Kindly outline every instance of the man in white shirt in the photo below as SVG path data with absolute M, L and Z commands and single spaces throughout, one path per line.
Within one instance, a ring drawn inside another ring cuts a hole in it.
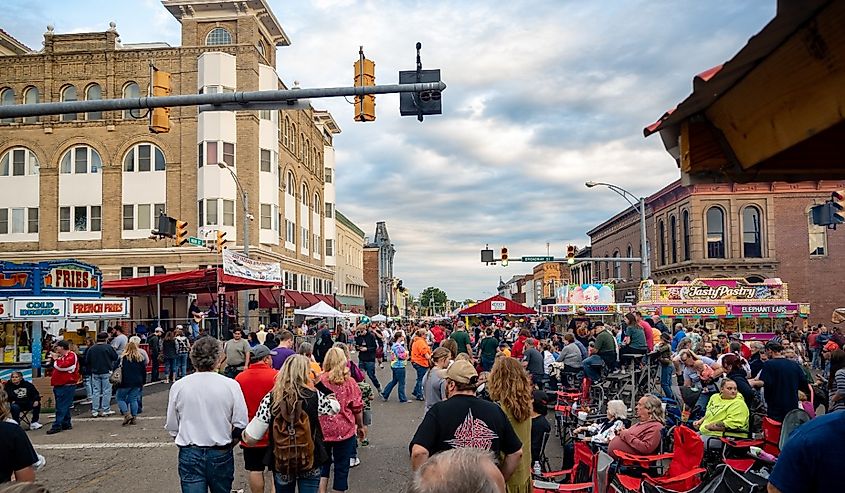
M 114 348 L 118 355 L 118 358 L 122 357 L 125 347 L 128 342 L 128 337 L 124 334 L 124 330 L 121 325 L 116 325 L 113 329 L 113 337 L 111 341 L 111 346 Z
M 178 469 L 183 492 L 206 491 L 230 491 L 234 478 L 234 461 L 232 449 L 249 422 L 247 409 L 243 395 L 237 382 L 215 372 L 224 361 L 225 356 L 218 341 L 210 337 L 204 337 L 197 340 L 191 349 L 190 358 L 197 371 L 177 381 L 170 390 L 165 428 L 174 438 L 179 450 L 179 460 Z

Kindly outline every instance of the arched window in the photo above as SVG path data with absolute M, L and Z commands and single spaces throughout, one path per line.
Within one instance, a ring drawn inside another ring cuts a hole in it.
M 259 39 L 259 40 L 256 47 L 260 55 L 266 59 L 266 43 L 261 39 Z
M 746 206 L 742 212 L 743 236 L 743 256 L 747 258 L 762 258 L 761 214 L 760 209 L 754 206 Z
M 297 156 L 297 126 L 294 122 L 291 127 L 290 140 L 291 138 L 290 147 L 291 154 L 295 157 Z
M 611 276 L 610 261 L 608 260 L 604 261 L 603 264 L 604 262 L 604 268 L 605 274 L 604 278 L 605 280 L 610 279 Z M 604 256 L 607 259 L 609 258 L 609 254 L 606 253 Z
M 620 279 L 621 277 L 621 261 L 619 260 L 615 260 L 614 263 L 614 278 L 616 279 Z M 618 250 L 616 250 L 613 255 L 614 259 L 620 257 L 620 254 Z
M 312 209 L 313 207 L 313 212 L 317 214 L 321 214 L 321 204 L 322 206 L 319 194 L 315 193 L 313 197 L 313 204 Z
M 124 158 L 123 165 L 124 172 L 134 172 L 165 171 L 166 167 L 165 157 L 162 150 L 154 144 L 146 143 L 141 143 L 132 147 L 127 153 Z
M 221 45 L 232 44 L 232 37 L 230 32 L 224 28 L 220 27 L 216 27 L 209 32 L 206 38 L 206 45 Z
M 15 104 L 15 94 L 14 89 L 10 88 L 5 88 L 0 91 L 0 105 L 4 106 L 13 105 Z M 16 120 L 13 118 L 4 118 L 1 123 L 12 123 Z
M 301 195 L 300 199 L 302 204 L 304 207 L 308 207 L 309 195 L 309 190 L 307 184 L 303 182 L 301 189 Z
M 627 276 L 628 280 L 632 280 L 634 279 L 633 270 L 633 262 L 628 262 L 627 266 L 627 270 L 628 274 Z M 633 257 L 633 250 L 632 245 L 629 244 L 627 248 L 627 254 L 626 256 L 630 258 Z
M 29 86 L 24 91 L 24 104 L 36 104 L 40 102 L 40 95 L 38 89 L 33 86 Z M 24 117 L 24 123 L 36 123 L 39 121 L 39 117 Z
M 286 185 L 285 190 L 287 194 L 295 197 L 295 181 L 293 173 L 290 171 L 287 172 Z
M 671 216 L 669 221 L 669 225 L 670 231 L 669 230 L 670 244 L 670 253 L 671 263 L 677 263 L 677 222 L 675 216 Z
M 289 148 L 290 144 L 289 140 L 290 138 L 291 125 L 289 117 L 285 115 L 284 122 L 283 141 L 283 145 L 285 148 Z
M 306 150 L 305 139 L 304 134 L 300 133 L 299 146 L 299 155 L 300 161 L 305 161 L 305 158 L 304 160 Z
M 102 100 L 102 93 L 101 88 L 97 83 L 92 83 L 86 87 L 85 94 L 85 101 L 96 100 Z M 101 110 L 94 112 L 88 112 L 86 115 L 86 120 L 100 120 L 103 118 Z
M 96 150 L 86 145 L 80 145 L 71 148 L 66 151 L 60 161 L 60 172 L 63 174 L 75 174 L 98 173 L 102 167 L 101 157 Z
M 61 89 L 61 94 L 60 92 L 62 102 L 68 102 L 77 101 L 77 92 L 75 86 L 71 85 L 67 85 Z M 61 121 L 72 121 L 77 119 L 77 115 L 78 114 L 74 113 L 61 114 Z
M 658 260 L 661 265 L 666 265 L 666 252 L 665 229 L 665 225 L 663 220 L 660 220 L 658 224 L 658 230 L 659 258 Z
M 24 147 L 18 147 L 7 150 L 0 158 L 0 176 L 17 176 L 38 175 L 39 169 L 39 163 L 34 153 L 30 150 Z
M 689 212 L 685 209 L 682 214 L 682 224 L 683 232 L 682 230 L 683 254 L 683 260 L 685 261 L 690 260 L 690 235 Z
M 726 250 L 724 213 L 722 209 L 714 206 L 709 208 L 706 213 L 706 234 L 707 258 L 726 258 Z
M 131 82 L 126 83 L 123 89 L 123 98 L 140 98 L 140 89 L 137 83 L 133 81 L 129 81 Z M 138 119 L 142 117 L 138 109 L 134 110 L 124 110 L 123 115 L 123 119 Z
M 756 275 L 746 276 L 745 280 L 749 283 L 755 284 L 759 284 L 765 282 L 765 280 L 762 276 Z

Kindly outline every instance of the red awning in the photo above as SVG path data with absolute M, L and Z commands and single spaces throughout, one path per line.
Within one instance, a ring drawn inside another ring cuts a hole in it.
M 322 301 L 335 308 L 337 308 L 334 301 L 334 297 L 329 295 L 321 294 L 316 294 L 315 296 L 321 301 Z
M 275 309 L 279 308 L 280 304 L 281 291 L 268 288 L 258 289 L 258 294 L 259 308 L 266 309 Z
M 289 290 L 285 290 L 285 303 L 295 308 L 305 308 L 311 306 L 308 300 L 299 291 Z
M 458 313 L 459 316 L 489 315 L 532 315 L 537 313 L 533 310 L 512 300 L 496 295 L 481 302 L 471 307 L 465 309 Z
M 320 302 L 320 299 L 315 294 L 311 293 L 301 293 L 308 301 L 309 305 L 307 306 L 312 306 Z
M 162 295 L 213 293 L 217 292 L 218 278 L 227 292 L 249 289 L 269 288 L 277 285 L 271 282 L 254 281 L 252 280 L 224 274 L 221 268 L 217 269 L 204 269 L 143 277 L 108 281 L 104 282 L 102 290 L 104 295 L 125 295 L 132 296 L 155 295 L 160 287 Z

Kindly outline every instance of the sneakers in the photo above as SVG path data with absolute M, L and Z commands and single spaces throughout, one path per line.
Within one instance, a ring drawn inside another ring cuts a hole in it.
M 30 423 L 30 429 L 33 430 L 37 430 L 42 428 L 44 426 L 37 421 L 35 422 Z
M 354 457 L 350 458 L 350 468 L 356 467 L 356 466 L 360 465 L 361 460 L 357 457 Z
M 388 399 L 384 394 L 380 394 L 383 401 L 383 402 L 387 402 L 388 400 Z
M 37 461 L 33 466 L 37 472 L 38 471 L 41 470 L 46 464 L 46 459 L 43 455 L 39 454 L 36 454 L 38 460 Z
M 125 426 L 129 424 L 134 419 L 132 415 L 127 413 L 128 414 L 124 415 L 122 426 Z
M 92 413 L 92 417 L 96 417 L 95 418 L 100 416 L 100 413 L 97 411 L 93 411 Z
M 64 430 L 60 429 L 62 428 L 52 428 L 45 433 L 48 435 L 50 435 L 59 433 Z
M 103 416 L 108 416 L 113 415 L 116 413 L 110 409 L 105 411 L 100 412 L 100 415 Z

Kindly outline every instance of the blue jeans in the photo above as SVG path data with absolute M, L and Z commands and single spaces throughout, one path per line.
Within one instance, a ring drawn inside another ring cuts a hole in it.
M 189 446 L 179 448 L 178 461 L 178 469 L 182 493 L 212 493 L 230 493 L 234 477 L 234 461 L 232 449 L 222 450 Z
M 413 393 L 415 397 L 421 400 L 424 398 L 423 391 L 423 384 L 422 386 L 423 379 L 427 372 L 428 368 L 415 363 L 413 363 L 413 366 L 416 371 L 417 377 Z
M 302 474 L 294 478 L 284 476 L 279 473 L 274 473 L 275 493 L 294 493 L 296 489 L 300 493 L 318 493 L 321 476 L 321 467 L 317 467 L 311 471 Z
M 187 371 L 188 353 L 179 353 L 176 360 L 177 364 L 176 379 L 179 379 L 187 375 Z
M 812 369 L 821 369 L 821 363 L 822 359 L 821 358 L 822 348 L 820 347 L 812 350 Z
M 367 361 L 363 362 L 359 361 L 358 365 L 360 369 L 366 373 L 369 377 L 372 382 L 374 387 L 380 392 L 381 390 L 381 385 L 376 375 L 375 368 L 375 361 Z
M 190 323 L 191 329 L 192 340 L 196 340 L 198 338 L 199 334 L 199 324 L 196 322 L 192 320 Z
M 601 378 L 601 369 L 605 363 L 604 359 L 598 355 L 593 355 L 582 361 L 584 375 L 593 382 L 598 382 Z
M 488 372 L 492 370 L 493 365 L 495 361 L 495 358 L 489 358 L 491 359 L 486 358 L 483 356 L 481 356 L 481 364 L 482 370 Z
M 353 436 L 348 439 L 338 442 L 330 442 L 326 441 L 324 445 L 331 460 L 322 466 L 321 477 L 329 478 L 332 465 L 334 465 L 334 476 L 332 484 L 333 490 L 340 491 L 348 491 L 348 476 L 350 465 L 350 459 L 353 455 L 357 438 Z
M 91 398 L 92 400 L 92 412 L 104 412 L 110 409 L 110 404 L 112 393 L 112 383 L 109 381 L 110 373 L 105 374 L 92 374 L 91 379 L 93 394 Z
M 382 395 L 385 399 L 389 399 L 391 393 L 394 387 L 398 386 L 398 395 L 400 402 L 406 402 L 407 398 L 405 392 L 405 381 L 406 369 L 402 367 L 400 368 L 392 368 L 392 373 L 393 377 L 390 383 L 386 387 Z
M 92 379 L 91 375 L 84 375 L 83 380 L 86 392 L 86 398 L 90 400 L 93 400 L 93 396 Z
M 175 379 L 177 373 L 178 365 L 178 356 L 173 358 L 164 358 L 164 367 L 165 379 L 170 380 L 171 376 Z
M 139 408 L 141 392 L 141 387 L 132 387 L 130 388 L 118 388 L 117 393 L 117 403 L 121 414 L 125 415 L 128 413 L 132 416 L 137 416 L 139 413 Z
M 674 374 L 674 368 L 672 364 L 668 364 L 670 365 L 661 366 L 660 372 L 660 376 L 661 388 L 663 392 L 665 397 L 674 398 L 674 394 L 672 390 L 672 382 Z
M 70 408 L 73 403 L 73 399 L 76 387 L 75 383 L 66 385 L 52 387 L 55 398 L 55 420 L 52 426 L 53 430 L 69 429 L 72 425 L 71 423 Z

